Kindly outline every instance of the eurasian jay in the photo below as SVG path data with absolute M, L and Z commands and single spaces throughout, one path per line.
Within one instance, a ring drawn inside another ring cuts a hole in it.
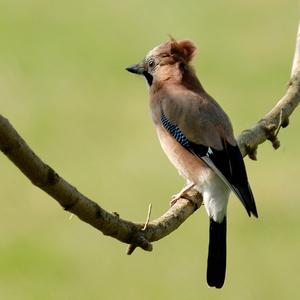
M 204 89 L 196 76 L 194 69 L 190 66 L 190 62 L 195 54 L 196 48 L 191 40 L 171 40 L 156 47 L 149 52 L 141 63 L 127 67 L 127 71 L 144 76 L 149 86 L 150 106 L 153 120 L 161 146 L 171 162 L 188 183 L 178 194 L 172 197 L 172 205 L 189 190 L 193 188 L 202 194 L 204 205 L 210 220 L 209 233 L 209 243 L 207 267 L 207 284 L 212 287 L 221 288 L 224 284 L 226 268 L 226 212 L 229 195 L 232 190 L 243 204 L 249 216 L 253 215 L 258 217 L 255 201 L 249 184 L 243 159 L 233 133 L 232 125 L 227 115 L 220 106 Z

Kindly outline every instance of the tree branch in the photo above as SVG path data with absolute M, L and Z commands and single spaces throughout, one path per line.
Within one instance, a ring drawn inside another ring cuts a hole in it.
M 278 102 L 272 110 L 267 114 L 251 128 L 243 131 L 239 137 L 237 138 L 239 146 L 243 156 L 249 155 L 250 158 L 256 160 L 256 151 L 259 144 L 261 144 L 267 140 L 271 141 L 274 149 L 278 149 L 280 147 L 280 143 L 277 137 L 280 127 L 284 128 L 288 126 L 289 122 L 289 117 L 300 102 L 300 23 L 299 21 L 296 40 L 296 44 L 293 62 L 291 72 L 291 76 L 286 93 Z
M 61 177 L 49 166 L 42 161 L 30 148 L 5 117 L 0 115 L 0 149 L 23 173 L 32 183 L 47 193 L 52 197 L 66 210 L 76 215 L 83 221 L 91 225 L 101 231 L 104 235 L 108 235 L 130 245 L 128 249 L 130 255 L 137 246 L 147 251 L 152 251 L 152 246 L 151 242 L 161 239 L 175 230 L 191 215 L 202 205 L 202 198 L 200 194 L 193 189 L 188 195 L 189 200 L 182 198 L 163 215 L 157 219 L 148 223 L 144 229 L 144 224 L 127 221 L 122 219 L 115 213 L 110 213 L 106 211 L 97 204 L 82 194 L 73 186 Z M 256 152 L 258 145 L 269 139 L 276 150 L 280 145 L 277 136 L 280 128 L 286 127 L 289 122 L 289 117 L 297 106 L 300 100 L 300 25 L 299 23 L 295 54 L 292 69 L 292 75 L 286 93 L 269 113 L 251 128 L 243 131 L 237 139 L 243 156 L 249 155 L 250 158 L 256 159 Z

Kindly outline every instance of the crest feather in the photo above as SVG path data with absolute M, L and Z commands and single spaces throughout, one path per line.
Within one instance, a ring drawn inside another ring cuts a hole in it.
M 194 43 L 190 40 L 180 40 L 176 41 L 172 36 L 170 36 L 171 54 L 174 54 L 182 58 L 188 63 L 190 62 L 196 53 L 196 49 L 197 49 Z

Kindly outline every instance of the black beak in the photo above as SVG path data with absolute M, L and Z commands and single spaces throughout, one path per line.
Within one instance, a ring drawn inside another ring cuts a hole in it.
M 126 68 L 126 70 L 132 73 L 141 75 L 142 74 L 144 73 L 144 68 L 139 64 L 136 64 L 132 65 Z

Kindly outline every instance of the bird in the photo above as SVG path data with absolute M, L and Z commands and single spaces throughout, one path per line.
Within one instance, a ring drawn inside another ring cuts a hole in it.
M 162 148 L 171 162 L 186 180 L 186 184 L 182 190 L 171 198 L 171 205 L 173 205 L 190 190 L 194 189 L 202 195 L 204 206 L 209 218 L 209 240 L 206 279 L 209 287 L 222 288 L 225 280 L 226 266 L 226 257 L 227 205 L 231 190 L 241 202 L 249 216 L 258 217 L 255 201 L 248 179 L 243 158 L 234 135 L 230 119 L 214 98 L 209 95 L 201 84 L 191 63 L 197 51 L 196 45 L 190 39 L 177 40 L 171 36 L 168 41 L 161 44 L 150 50 L 142 61 L 126 68 L 129 72 L 143 76 L 146 80 L 149 89 L 150 107 L 153 122 Z

